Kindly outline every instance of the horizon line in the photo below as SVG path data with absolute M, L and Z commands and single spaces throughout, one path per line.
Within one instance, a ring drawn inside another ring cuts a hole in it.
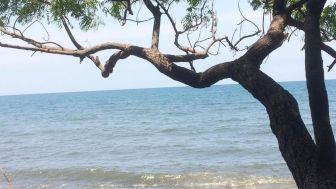
M 111 89 L 107 89 L 87 90 L 69 91 L 65 91 L 45 92 L 37 92 L 27 93 L 7 94 L 3 94 L 5 95 L 0 94 L 0 97 L 13 96 L 20 96 L 39 95 L 57 94 L 76 93 L 95 92 L 100 92 L 117 91 L 136 90 L 156 89 L 175 88 L 194 88 L 187 85 L 181 84 L 182 85 L 171 86 L 151 87 L 147 87 L 131 88 L 127 88 Z M 233 85 L 240 85 L 236 82 L 232 83 L 227 83 L 215 84 L 205 88 L 209 88 L 213 86 Z M 304 82 L 307 80 L 292 80 L 290 81 L 276 81 L 277 83 L 281 83 L 300 82 Z M 325 79 L 325 81 L 336 80 L 336 79 Z

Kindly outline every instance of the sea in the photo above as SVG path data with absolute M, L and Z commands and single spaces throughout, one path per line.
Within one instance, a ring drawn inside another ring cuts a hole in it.
M 277 141 L 270 128 L 267 114 L 263 106 L 239 85 L 219 85 L 204 89 L 195 89 L 188 87 L 125 90 L 4 96 L 0 96 L 0 189 L 135 189 L 139 188 L 158 189 L 187 189 L 198 188 L 231 189 L 292 189 L 296 188 L 291 175 L 278 149 Z M 301 114 L 309 130 L 312 130 L 307 92 L 305 82 L 282 82 L 282 86 L 293 94 L 299 103 Z M 336 126 L 336 80 L 329 80 L 325 82 L 329 93 L 330 113 L 332 124 Z

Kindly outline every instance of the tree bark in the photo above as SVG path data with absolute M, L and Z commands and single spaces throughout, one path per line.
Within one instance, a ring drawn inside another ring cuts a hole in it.
M 278 141 L 280 151 L 286 163 L 290 170 L 299 189 L 332 189 L 336 188 L 336 169 L 332 166 L 328 168 L 321 166 L 317 147 L 306 128 L 301 118 L 297 102 L 292 95 L 259 69 L 253 66 L 247 66 L 252 64 L 248 64 L 249 60 L 244 58 L 235 65 L 234 72 L 231 78 L 240 84 L 265 106 L 270 120 L 270 125 L 272 130 Z
M 304 24 L 305 38 L 305 66 L 308 92 L 309 96 L 309 102 L 314 130 L 315 140 L 318 148 L 318 152 L 321 165 L 327 167 L 332 166 L 336 166 L 336 154 L 335 141 L 330 122 L 329 115 L 328 97 L 324 81 L 324 77 L 323 62 L 321 52 L 321 45 L 322 39 L 320 35 L 320 24 L 319 20 L 322 12 L 325 1 L 317 1 L 308 1 L 307 8 L 307 13 Z

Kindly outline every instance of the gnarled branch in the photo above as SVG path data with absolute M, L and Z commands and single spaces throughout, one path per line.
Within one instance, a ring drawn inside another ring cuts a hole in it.
M 108 77 L 110 73 L 112 73 L 115 66 L 118 60 L 127 58 L 130 54 L 124 51 L 119 51 L 115 53 L 114 53 L 109 59 L 104 66 L 104 69 L 102 71 L 102 76 L 106 78 Z

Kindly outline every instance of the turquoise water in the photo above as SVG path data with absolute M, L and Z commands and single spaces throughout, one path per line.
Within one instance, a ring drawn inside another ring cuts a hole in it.
M 147 89 L 131 90 L 51 94 L 8 96 L 0 96 L 0 165 L 11 178 L 14 188 L 68 189 L 73 188 L 87 189 L 134 188 L 235 188 L 243 189 L 296 188 L 278 149 L 276 140 L 271 132 L 265 108 L 239 85 L 223 85 L 200 90 L 186 87 L 178 88 Z M 310 129 L 311 124 L 308 106 L 305 82 L 290 82 L 281 84 L 297 98 L 304 120 Z M 336 80 L 327 82 L 329 93 L 331 116 L 334 125 L 336 125 Z M 5 177 L 0 177 L 0 188 L 6 188 L 7 184 Z

